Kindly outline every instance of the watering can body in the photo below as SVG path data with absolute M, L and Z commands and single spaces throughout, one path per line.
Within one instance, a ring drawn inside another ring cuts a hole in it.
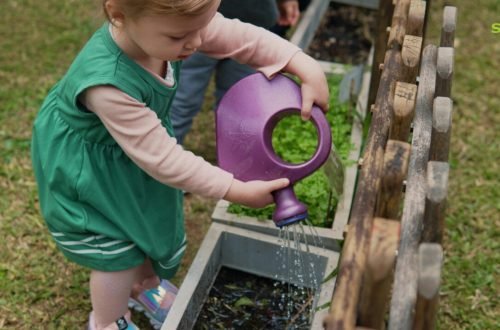
M 307 208 L 297 200 L 293 191 L 293 184 L 299 180 L 311 174 L 325 162 L 330 152 L 332 140 L 331 131 L 325 116 L 319 108 L 314 106 L 312 112 L 311 119 L 317 130 L 318 140 L 316 151 L 310 160 L 300 164 L 293 164 L 285 162 L 275 154 L 272 145 L 272 133 L 277 124 L 283 117 L 293 114 L 299 114 L 301 107 L 301 93 L 300 86 L 291 79 L 283 75 L 279 74 L 270 80 L 260 73 L 256 73 L 241 80 L 231 87 L 220 101 L 216 114 L 216 138 L 218 163 L 220 167 L 234 174 L 235 178 L 242 181 L 259 180 L 271 180 L 279 178 L 288 178 L 291 186 L 273 193 L 277 207 L 273 219 L 278 227 L 300 221 L 307 216 Z

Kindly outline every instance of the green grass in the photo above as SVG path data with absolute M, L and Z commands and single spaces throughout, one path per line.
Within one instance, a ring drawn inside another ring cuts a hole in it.
M 92 32 L 102 21 L 98 1 L 66 1 L 2 0 L 0 6 L 0 235 L 0 329 L 70 329 L 84 327 L 90 307 L 87 290 L 87 272 L 79 267 L 66 261 L 56 249 L 47 232 L 39 213 L 36 191 L 29 155 L 29 143 L 33 118 L 48 89 L 64 72 L 77 52 Z M 439 329 L 498 329 L 500 316 L 498 305 L 500 202 L 498 184 L 500 156 L 497 130 L 500 126 L 499 109 L 500 35 L 491 33 L 491 23 L 500 22 L 500 4 L 497 0 L 451 1 L 458 6 L 459 14 L 453 96 L 455 103 L 453 122 L 449 200 L 445 246 L 446 251 L 439 319 Z M 186 203 L 187 225 L 192 244 L 176 282 L 180 282 L 208 225 L 213 202 L 193 196 Z M 213 132 L 207 128 L 214 124 L 210 112 L 205 112 L 199 117 L 193 131 L 187 141 L 188 147 L 214 161 Z M 444 1 L 433 0 L 428 30 L 430 41 L 436 42 L 441 24 L 441 9 Z
M 498 286 L 499 282 L 500 248 L 499 242 L 500 214 L 500 195 L 498 187 L 500 155 L 500 141 L 497 133 L 500 123 L 499 73 L 500 69 L 500 35 L 491 33 L 491 23 L 500 22 L 500 2 L 496 1 L 480 0 L 476 1 L 453 1 L 458 9 L 458 24 L 454 81 L 452 95 L 454 102 L 452 134 L 450 186 L 448 190 L 449 200 L 446 223 L 445 258 L 440 313 L 438 319 L 440 329 L 496 329 L 500 328 L 499 297 Z M 431 14 L 430 26 L 439 28 L 441 23 L 441 14 Z M 439 29 L 429 29 L 429 42 L 438 43 Z M 446 1 L 432 1 L 432 10 L 439 10 Z

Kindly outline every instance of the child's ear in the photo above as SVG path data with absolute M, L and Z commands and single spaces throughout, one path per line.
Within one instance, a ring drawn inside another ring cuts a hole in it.
M 123 12 L 115 0 L 106 0 L 104 4 L 104 9 L 106 13 L 106 15 L 113 25 L 117 26 L 118 27 L 122 25 L 124 20 L 125 16 Z

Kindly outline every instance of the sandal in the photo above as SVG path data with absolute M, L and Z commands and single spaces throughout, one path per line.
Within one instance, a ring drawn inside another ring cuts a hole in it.
M 159 287 L 143 291 L 137 298 L 129 298 L 128 307 L 140 312 L 143 312 L 149 320 L 151 325 L 156 329 L 160 329 L 163 323 L 164 322 L 177 294 L 178 290 L 174 285 L 167 280 L 162 280 Z
M 107 330 L 111 329 L 126 330 L 139 330 L 139 328 L 131 321 L 131 317 L 130 312 L 127 312 L 124 316 L 118 319 L 115 323 L 109 325 L 104 329 Z M 95 325 L 94 314 L 92 311 L 89 315 L 89 319 L 88 323 L 87 330 L 94 330 L 96 329 Z

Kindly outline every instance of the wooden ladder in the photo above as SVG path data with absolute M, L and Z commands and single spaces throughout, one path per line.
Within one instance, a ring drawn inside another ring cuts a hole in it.
M 339 266 L 339 271 L 329 313 L 323 323 L 327 330 L 360 329 L 384 329 L 388 325 L 389 330 L 420 329 L 434 329 L 443 259 L 442 241 L 449 169 L 448 160 L 452 111 L 451 88 L 453 73 L 454 50 L 453 46 L 456 23 L 456 7 L 444 7 L 440 46 L 423 45 L 428 10 L 427 1 L 413 0 L 380 0 L 379 5 L 379 23 L 370 91 L 373 96 L 369 101 L 372 116 L 365 149 L 359 163 L 360 172 Z

